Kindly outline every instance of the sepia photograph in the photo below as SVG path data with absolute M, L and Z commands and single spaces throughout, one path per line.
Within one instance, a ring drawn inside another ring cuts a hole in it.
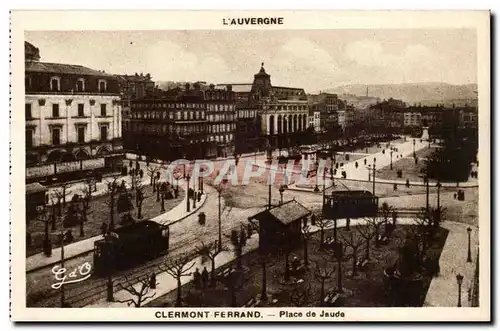
M 21 288 L 16 299 L 24 318 L 58 320 L 61 313 L 81 315 L 75 308 L 96 308 L 104 321 L 108 310 L 123 319 L 137 311 L 150 312 L 140 317 L 155 320 L 299 320 L 334 321 L 364 318 L 355 312 L 369 308 L 399 308 L 397 312 L 451 308 L 446 317 L 464 319 L 475 310 L 474 320 L 488 320 L 490 295 L 489 96 L 489 48 L 489 19 L 489 12 L 460 13 L 471 21 L 458 25 L 452 13 L 448 24 L 389 27 L 354 24 L 311 28 L 291 24 L 300 18 L 287 12 L 270 12 L 210 12 L 206 27 L 143 28 L 122 19 L 118 29 L 64 27 L 17 30 L 17 90 L 12 123 L 13 176 L 19 188 L 12 193 L 18 218 L 10 220 L 16 259 L 11 283 Z M 356 12 L 321 12 L 320 21 L 339 15 L 343 23 Z M 390 17 L 427 18 L 427 13 L 393 12 Z M 313 20 L 312 12 L 303 12 L 305 24 Z M 157 12 L 155 17 L 183 14 Z M 46 314 L 36 308 L 53 308 Z M 393 320 L 388 314 L 377 319 Z

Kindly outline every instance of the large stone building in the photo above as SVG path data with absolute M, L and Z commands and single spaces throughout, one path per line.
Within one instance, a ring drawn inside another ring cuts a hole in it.
M 191 85 L 186 83 L 184 89 L 178 88 L 167 91 L 157 89 L 153 92 L 143 97 L 131 101 L 131 119 L 126 148 L 151 157 L 166 160 L 173 160 L 182 158 L 193 159 L 217 157 L 231 155 L 234 151 L 234 143 L 236 126 L 235 121 L 234 93 L 229 85 L 224 89 L 216 88 L 212 85 L 208 90 L 202 91 L 199 83 Z
M 252 128 L 237 138 L 240 144 L 247 148 L 237 148 L 238 151 L 245 150 L 265 149 L 270 147 L 283 148 L 300 144 L 303 136 L 309 126 L 308 114 L 309 110 L 307 97 L 304 89 L 278 86 L 273 86 L 271 82 L 271 76 L 267 74 L 262 63 L 262 65 L 258 73 L 254 75 L 254 81 L 250 84 L 233 84 L 239 88 L 235 95 L 238 107 L 237 111 L 244 110 L 243 114 L 249 114 L 243 121 L 238 118 L 238 127 Z M 247 132 L 251 132 L 254 136 L 250 136 Z M 257 115 L 255 119 L 252 115 Z
M 112 75 L 78 65 L 39 62 L 40 56 L 37 48 L 26 42 L 25 81 L 26 154 L 26 178 L 28 182 L 39 181 L 50 179 L 65 180 L 87 175 L 92 171 L 120 171 L 123 156 L 121 133 L 121 114 L 120 97 L 117 79 Z
M 127 133 L 130 129 L 130 120 L 131 100 L 144 97 L 146 95 L 153 92 L 155 88 L 155 84 L 148 72 L 145 76 L 143 73 L 139 74 L 135 73 L 134 75 L 116 75 L 118 82 L 121 99 L 122 119 L 122 133 L 125 145 L 130 145 L 130 142 L 126 142 L 124 140 L 131 136 Z

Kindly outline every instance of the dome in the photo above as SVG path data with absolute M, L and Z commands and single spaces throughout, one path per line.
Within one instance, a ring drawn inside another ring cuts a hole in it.
M 25 41 L 25 61 L 38 61 L 40 60 L 40 56 L 39 49 L 30 43 Z

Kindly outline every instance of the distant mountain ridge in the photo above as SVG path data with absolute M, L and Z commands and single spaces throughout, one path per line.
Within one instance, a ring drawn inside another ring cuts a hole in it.
M 477 105 L 477 84 L 472 84 L 454 85 L 446 83 L 404 83 L 400 84 L 374 84 L 364 85 L 360 84 L 344 85 L 324 90 L 325 92 L 338 94 L 341 99 L 343 95 L 353 95 L 366 97 L 368 89 L 368 97 L 383 99 L 393 98 L 402 100 L 409 105 L 418 104 L 424 105 L 449 104 L 453 103 L 459 106 L 467 104 L 472 105 Z

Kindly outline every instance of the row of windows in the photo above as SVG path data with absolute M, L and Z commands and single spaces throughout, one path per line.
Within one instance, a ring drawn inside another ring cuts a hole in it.
M 209 111 L 222 112 L 230 112 L 234 111 L 234 105 L 230 104 L 208 104 L 207 110 Z
M 61 137 L 62 127 L 52 127 L 50 131 L 51 131 L 51 145 L 61 145 Z M 34 139 L 35 129 L 30 128 L 26 130 L 26 147 L 29 148 L 34 146 Z M 86 137 L 86 126 L 77 126 L 77 143 L 86 143 L 85 135 Z M 108 140 L 108 125 L 100 125 L 100 141 L 104 141 Z
M 56 76 L 50 77 L 49 87 L 50 85 L 50 91 L 57 92 L 61 92 L 61 78 Z M 85 85 L 87 81 L 83 78 L 78 78 L 75 87 L 75 92 L 85 92 L 86 88 Z M 99 78 L 98 83 L 98 91 L 102 93 L 107 92 L 107 81 Z M 26 88 L 31 88 L 32 82 L 30 76 L 25 76 L 25 84 Z
M 214 115 L 212 114 L 208 116 L 208 121 L 211 122 L 229 121 L 233 121 L 235 120 L 235 116 L 231 114 L 216 114 Z
M 280 105 L 274 106 L 276 105 L 270 105 L 269 108 L 271 110 L 307 110 L 307 106 L 292 106 Z
M 226 135 L 221 135 L 209 136 L 207 140 L 213 142 L 217 142 L 226 143 L 232 141 L 234 136 L 232 135 L 234 134 L 228 134 Z
M 236 128 L 236 124 L 219 124 L 217 125 L 209 125 L 208 128 L 208 132 L 210 133 L 229 132 L 234 131 Z
M 256 111 L 254 110 L 238 110 L 238 117 L 241 118 L 251 118 L 256 116 Z
M 160 133 L 167 134 L 174 133 L 180 135 L 188 135 L 198 133 L 203 133 L 205 130 L 205 126 L 200 124 L 196 125 L 176 125 L 168 124 L 170 125 L 164 124 L 151 124 L 145 125 L 141 123 L 132 123 L 131 127 L 133 131 L 140 132 L 138 131 L 143 131 L 146 133 Z
M 151 104 L 147 103 L 133 103 L 130 108 L 143 109 L 155 108 L 162 109 L 160 108 L 169 109 L 206 109 L 206 108 L 204 103 L 155 103 Z
M 59 104 L 53 102 L 52 107 L 52 116 L 53 118 L 57 118 L 61 117 Z M 30 119 L 33 118 L 32 109 L 32 104 L 30 103 L 26 103 L 25 106 L 25 115 L 26 119 Z M 85 108 L 83 103 L 79 103 L 77 106 L 77 112 L 76 116 L 81 117 L 85 116 Z M 100 104 L 100 116 L 107 116 L 107 104 Z
M 205 111 L 179 111 L 175 113 L 175 120 L 205 120 Z M 148 112 L 133 112 L 131 117 L 138 119 L 167 119 L 167 112 L 161 111 L 154 112 L 150 111 Z M 168 119 L 174 120 L 174 112 L 168 112 Z

